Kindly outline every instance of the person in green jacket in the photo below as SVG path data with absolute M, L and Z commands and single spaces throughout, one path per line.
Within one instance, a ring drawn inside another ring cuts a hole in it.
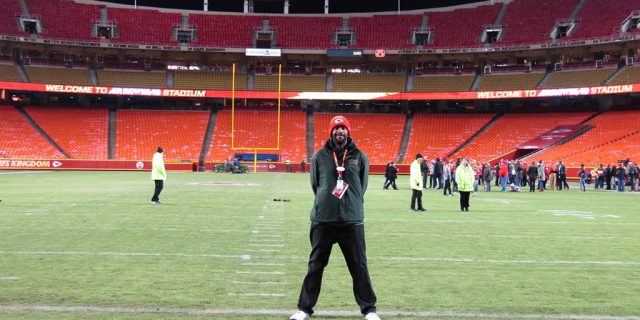
M 153 155 L 152 162 L 151 179 L 154 181 L 155 185 L 154 193 L 151 199 L 151 204 L 160 204 L 159 197 L 160 194 L 163 189 L 163 184 L 167 177 L 163 159 L 163 149 L 160 147 L 158 147 L 156 153 Z
M 324 269 L 328 263 L 333 245 L 337 243 L 340 247 L 353 280 L 353 293 L 365 320 L 379 320 L 376 310 L 376 296 L 372 287 L 367 264 L 364 228 L 364 194 L 368 185 L 369 162 L 365 153 L 358 149 L 350 136 L 351 128 L 347 119 L 342 116 L 336 116 L 330 122 L 328 139 L 323 148 L 316 152 L 310 163 L 310 180 L 315 199 L 311 212 L 310 242 L 312 247 L 308 263 L 308 270 L 303 282 L 297 305 L 298 311 L 291 316 L 290 320 L 305 320 L 311 315 L 319 296 Z
M 465 156 L 461 161 L 459 166 L 456 170 L 455 176 L 458 186 L 458 190 L 460 194 L 460 203 L 461 211 L 469 211 L 469 204 L 470 194 L 473 190 L 474 180 L 474 171 L 471 165 Z
M 410 206 L 410 210 L 414 212 L 423 211 L 427 210 L 423 207 L 422 198 L 422 190 L 424 186 L 424 177 L 421 168 L 424 160 L 421 154 L 417 152 L 415 159 L 410 166 L 410 186 L 412 190 L 412 194 Z M 417 203 L 417 209 L 416 206 L 416 201 Z

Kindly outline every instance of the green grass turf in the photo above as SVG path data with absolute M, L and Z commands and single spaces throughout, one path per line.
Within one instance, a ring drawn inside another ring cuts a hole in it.
M 6 174 L 0 171 L 0 281 L 0 319 L 149 319 L 224 318 L 182 312 L 194 309 L 239 309 L 234 319 L 280 319 L 284 317 L 242 314 L 243 310 L 294 311 L 309 252 L 309 213 L 313 198 L 307 174 L 258 174 L 170 173 L 158 207 L 148 203 L 154 186 L 147 173 L 97 172 L 55 172 Z M 371 176 L 365 199 L 366 232 L 370 271 L 380 311 L 451 312 L 463 319 L 462 313 L 504 314 L 640 316 L 640 193 L 593 192 L 579 193 L 574 186 L 570 191 L 537 193 L 480 193 L 471 198 L 470 213 L 459 213 L 458 197 L 443 197 L 439 191 L 427 190 L 424 199 L 428 212 L 415 214 L 408 210 L 410 195 L 406 175 L 399 178 L 401 190 L 382 190 L 383 176 Z M 357 312 L 348 272 L 337 245 L 324 275 L 322 291 L 316 311 Z M 8 311 L 8 306 L 115 307 L 128 309 L 157 307 L 178 310 L 170 313 Z M 242 185 L 209 185 L 214 182 L 237 183 Z M 291 202 L 272 201 L 277 197 Z

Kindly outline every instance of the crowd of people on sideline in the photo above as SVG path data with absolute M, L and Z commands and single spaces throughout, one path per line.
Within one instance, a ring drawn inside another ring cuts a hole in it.
M 499 187 L 501 192 L 519 192 L 528 186 L 528 192 L 542 192 L 552 190 L 569 190 L 570 186 L 567 182 L 567 168 L 562 161 L 553 162 L 541 160 L 528 162 L 524 160 L 510 160 L 502 159 L 493 166 L 489 163 L 480 163 L 475 160 L 465 160 L 467 158 L 442 160 L 438 158 L 429 161 L 426 156 L 420 164 L 422 184 L 425 189 L 443 189 L 443 195 L 448 196 L 460 194 L 460 185 L 457 172 L 461 166 L 469 166 L 473 172 L 473 181 L 472 192 L 474 193 L 480 190 L 491 192 L 492 186 Z M 628 159 L 617 163 L 599 164 L 589 167 L 582 163 L 576 177 L 579 182 L 579 190 L 585 192 L 588 184 L 593 184 L 593 190 L 610 190 L 624 192 L 627 186 L 631 192 L 640 190 L 640 167 Z

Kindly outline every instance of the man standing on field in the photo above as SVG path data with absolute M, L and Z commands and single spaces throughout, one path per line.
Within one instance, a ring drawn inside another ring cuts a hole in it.
M 304 320 L 313 314 L 313 308 L 318 300 L 324 268 L 328 263 L 333 244 L 337 243 L 341 249 L 353 281 L 353 293 L 365 320 L 381 320 L 376 313 L 376 296 L 372 287 L 367 264 L 364 228 L 364 194 L 367 188 L 369 165 L 367 155 L 357 148 L 350 135 L 350 124 L 344 116 L 336 116 L 330 121 L 329 134 L 330 138 L 320 150 L 316 152 L 311 161 L 310 170 L 311 187 L 315 195 L 315 200 L 311 212 L 310 240 L 312 248 L 309 258 L 307 274 L 303 282 L 297 306 L 298 311 L 291 316 L 289 320 Z
M 158 147 L 156 152 L 153 156 L 152 163 L 151 179 L 154 181 L 155 185 L 154 193 L 151 199 L 151 203 L 155 205 L 160 204 L 159 197 L 160 194 L 163 189 L 163 184 L 167 177 L 163 159 L 163 149 L 160 147 Z

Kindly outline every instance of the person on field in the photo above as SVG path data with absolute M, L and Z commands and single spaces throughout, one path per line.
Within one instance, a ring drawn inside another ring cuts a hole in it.
M 456 180 L 458 183 L 458 188 L 460 196 L 460 205 L 461 211 L 469 212 L 469 201 L 471 192 L 474 190 L 474 177 L 475 171 L 472 166 L 468 161 L 466 157 L 461 159 L 460 166 L 456 170 Z
M 626 171 L 624 165 L 623 167 L 623 163 L 619 163 L 615 174 L 617 178 L 617 191 L 619 192 L 623 192 L 626 190 L 624 189 L 625 183 Z
M 507 190 L 508 170 L 508 166 L 505 160 L 503 158 L 500 162 L 498 174 L 500 178 L 501 190 L 501 192 L 506 192 Z
M 151 204 L 160 204 L 159 197 L 163 189 L 164 182 L 167 178 L 167 175 L 164 164 L 163 156 L 164 150 L 160 147 L 158 147 L 156 152 L 153 156 L 152 160 L 152 164 L 151 179 L 154 181 L 155 185 L 154 193 L 151 199 Z
M 538 189 L 539 192 L 543 192 L 545 191 L 544 187 L 546 179 L 547 178 L 545 174 L 546 174 L 545 168 L 543 160 L 539 160 L 537 169 Z
M 443 167 L 443 172 L 442 176 L 444 183 L 443 195 L 446 196 L 450 196 L 452 195 L 451 186 L 451 180 L 452 175 L 450 166 L 450 162 L 444 162 Z
M 423 208 L 422 199 L 422 191 L 424 187 L 423 182 L 425 181 L 422 176 L 423 172 L 421 169 L 422 164 L 424 161 L 422 155 L 418 153 L 415 160 L 412 163 L 410 167 L 410 186 L 412 190 L 412 194 L 410 206 L 410 210 L 414 212 L 421 211 L 427 211 Z M 417 207 L 415 206 L 417 201 Z
M 493 176 L 492 167 L 489 163 L 485 163 L 483 171 L 483 179 L 485 182 L 485 191 L 490 193 L 491 189 L 491 183 L 493 179 Z
M 383 188 L 388 190 L 389 186 L 392 186 L 394 190 L 398 190 L 396 183 L 397 175 L 398 170 L 393 161 L 391 161 L 388 165 L 387 169 L 386 170 L 386 179 L 385 184 Z
M 569 190 L 569 186 L 566 180 L 566 166 L 561 162 L 563 161 L 559 161 L 558 166 L 558 177 L 559 181 L 558 182 L 559 186 L 559 190 L 563 190 L 563 187 L 565 190 Z
M 429 167 L 428 158 L 426 155 L 423 159 L 423 161 L 421 162 L 422 178 L 422 184 L 425 189 L 427 185 L 427 178 L 429 175 Z
M 585 192 L 586 190 L 586 183 L 585 183 L 587 175 L 586 169 L 582 163 L 578 173 L 579 183 L 579 190 Z
M 535 183 L 538 176 L 538 169 L 534 161 L 532 161 L 530 166 L 528 167 L 527 171 L 528 181 L 530 189 L 530 192 L 535 192 Z
M 348 120 L 342 116 L 336 116 L 331 121 L 329 127 L 329 138 L 321 149 L 316 152 L 311 161 L 310 172 L 311 185 L 315 198 L 310 217 L 311 221 L 310 233 L 311 251 L 309 258 L 307 273 L 303 282 L 297 305 L 298 311 L 291 316 L 289 320 L 304 320 L 309 318 L 318 299 L 324 270 L 328 263 L 332 248 L 335 243 L 339 245 L 351 275 L 355 299 L 365 320 L 381 320 L 376 312 L 376 296 L 373 289 L 368 271 L 364 227 L 364 195 L 368 184 L 369 162 L 365 153 L 358 149 L 350 134 L 351 127 Z

